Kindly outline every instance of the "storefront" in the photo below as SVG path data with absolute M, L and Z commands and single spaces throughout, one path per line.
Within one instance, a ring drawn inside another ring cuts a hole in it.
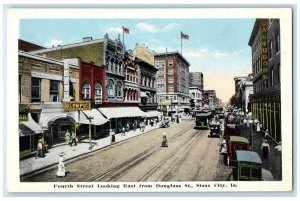
M 38 140 L 41 139 L 42 133 L 42 129 L 32 118 L 31 114 L 29 113 L 27 114 L 26 115 L 26 121 L 20 121 L 19 124 L 19 144 L 20 158 L 23 158 L 29 156 L 35 152 L 37 147 Z
M 106 108 L 100 108 L 98 109 L 101 113 L 103 115 L 110 121 L 103 125 L 104 132 L 108 132 L 111 128 L 112 129 L 116 131 L 116 133 L 120 133 L 122 129 L 122 127 L 126 128 L 129 124 L 129 130 L 136 128 L 140 124 L 138 123 L 145 120 L 146 114 L 146 113 L 141 110 L 137 107 L 110 107 Z

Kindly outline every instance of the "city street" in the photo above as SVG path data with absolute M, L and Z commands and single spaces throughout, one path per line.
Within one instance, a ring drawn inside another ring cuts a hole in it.
M 194 130 L 195 122 L 193 118 L 189 120 L 185 120 L 168 128 L 157 129 L 144 134 L 112 145 L 95 152 L 81 156 L 65 162 L 65 166 L 67 174 L 64 178 L 56 178 L 57 165 L 48 168 L 38 174 L 22 176 L 20 181 L 29 182 L 105 182 L 109 181 L 132 182 L 140 182 L 147 181 L 151 182 L 166 181 L 224 181 L 230 179 L 231 167 L 225 166 L 222 161 L 222 157 L 219 152 L 221 139 L 217 138 L 208 138 L 209 130 Z M 164 131 L 167 135 L 168 147 L 161 147 Z

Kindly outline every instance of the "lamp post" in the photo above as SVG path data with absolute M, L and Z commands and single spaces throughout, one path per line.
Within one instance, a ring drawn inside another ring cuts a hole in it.
M 93 149 L 92 148 L 91 133 L 91 120 L 95 118 L 92 116 L 87 116 L 87 118 L 89 121 L 89 150 Z

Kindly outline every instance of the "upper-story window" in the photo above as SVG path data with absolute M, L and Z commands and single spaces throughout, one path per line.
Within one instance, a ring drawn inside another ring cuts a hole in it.
M 168 65 L 169 67 L 173 67 L 173 60 L 168 60 Z
M 23 76 L 19 75 L 19 81 L 18 79 L 19 85 L 19 104 L 21 101 L 21 77 Z
M 163 69 L 165 65 L 165 62 L 163 61 L 156 61 L 156 67 L 159 69 Z
M 170 77 L 168 77 L 168 82 L 170 83 L 174 83 L 174 77 L 172 76 Z
M 114 90 L 115 86 L 114 85 L 114 81 L 111 79 L 109 79 L 108 82 L 106 89 L 107 96 L 109 97 L 113 97 L 114 95 Z
M 271 86 L 274 86 L 274 74 L 273 67 L 271 68 L 270 77 L 270 82 Z
M 273 47 L 272 40 L 270 40 L 268 46 L 269 59 L 271 59 L 273 56 L 273 50 L 272 47 L 273 49 L 272 45 Z
M 102 94 L 102 88 L 100 84 L 96 82 L 95 84 L 95 88 L 94 95 L 97 96 L 101 96 Z
M 123 89 L 123 85 L 121 81 L 118 81 L 117 84 L 115 94 L 117 97 L 122 97 L 123 93 L 122 95 Z
M 278 73 L 278 83 L 280 83 L 280 64 L 278 64 L 277 75 Z
M 91 87 L 89 83 L 88 82 L 84 82 L 82 86 L 82 99 L 90 99 L 91 97 Z
M 170 93 L 174 93 L 174 86 L 173 85 L 169 85 L 168 88 L 168 92 Z
M 168 75 L 173 75 L 173 70 L 171 69 L 172 70 L 168 70 Z
M 280 34 L 277 30 L 276 34 L 276 38 L 275 49 L 276 53 L 280 51 Z
M 39 78 L 34 78 L 33 76 L 31 83 L 31 89 L 32 87 L 31 94 L 31 102 L 41 102 L 41 79 Z
M 50 101 L 53 102 L 58 102 L 59 88 L 59 81 L 54 80 L 50 80 Z

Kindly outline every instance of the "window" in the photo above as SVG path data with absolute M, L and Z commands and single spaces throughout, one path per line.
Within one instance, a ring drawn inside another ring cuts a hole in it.
M 272 45 L 272 41 L 269 41 L 268 54 L 269 52 L 269 59 L 271 59 L 273 55 Z
M 19 104 L 21 101 L 21 75 L 19 75 Z
M 31 82 L 32 87 L 31 96 L 31 102 L 41 102 L 40 90 L 41 88 L 41 79 L 39 78 L 32 78 L 32 84 Z
M 115 94 L 117 97 L 122 97 L 122 92 L 123 90 L 122 83 L 123 82 L 119 81 L 117 83 Z
M 271 78 L 270 81 L 271 86 L 275 85 L 274 84 L 274 74 L 273 67 L 272 66 L 271 71 L 270 75 L 271 73 L 270 78 Z
M 173 85 L 169 85 L 168 88 L 168 92 L 170 93 L 174 93 L 174 86 Z
M 108 83 L 106 88 L 108 88 L 106 90 L 108 98 L 109 97 L 113 97 L 114 95 L 114 81 L 111 79 L 109 79 Z
M 277 30 L 276 36 L 276 40 L 275 47 L 276 53 L 280 51 L 280 35 L 278 31 Z
M 174 83 L 174 77 L 172 76 L 173 77 L 168 77 L 168 82 L 170 83 Z
M 278 75 L 278 83 L 280 83 L 280 64 L 278 64 L 278 73 L 277 71 Z
M 82 87 L 82 99 L 90 99 L 91 97 L 91 88 L 89 83 L 88 82 L 84 82 L 83 86 Z
M 100 84 L 96 82 L 95 85 L 95 93 L 94 91 L 95 96 L 101 96 L 102 94 L 102 88 Z
M 173 60 L 168 60 L 168 65 L 169 67 L 173 67 Z
M 53 102 L 58 102 L 59 86 L 59 81 L 54 80 L 50 80 L 50 101 Z
M 70 80 L 69 85 L 69 94 L 71 101 L 73 98 L 73 101 L 75 97 L 74 93 L 74 89 L 73 84 Z
M 169 70 L 168 73 L 168 75 L 173 75 L 173 70 Z

